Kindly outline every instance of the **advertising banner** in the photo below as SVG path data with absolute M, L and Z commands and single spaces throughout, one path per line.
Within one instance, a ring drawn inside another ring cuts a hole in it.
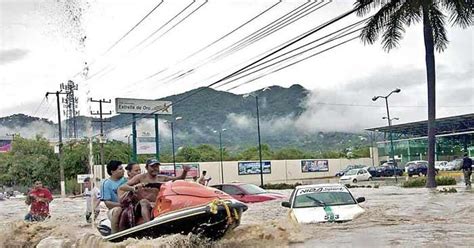
M 115 98 L 115 107 L 116 113 L 129 114 L 150 114 L 171 115 L 172 113 L 172 102 L 168 101 L 162 101 L 141 99 L 121 98 Z
M 260 162 L 238 162 L 238 173 L 239 175 L 243 175 L 260 174 Z M 271 174 L 271 162 L 269 161 L 262 161 L 263 173 L 264 174 Z
M 156 152 L 156 144 L 155 137 L 137 137 L 137 154 L 155 154 Z
M 187 174 L 187 178 L 192 178 L 195 176 L 200 177 L 199 164 L 195 163 L 191 163 L 191 164 L 186 163 L 185 165 L 187 165 L 191 167 Z M 173 176 L 174 172 L 174 168 L 173 164 L 163 164 L 159 166 L 159 173 L 162 174 L 169 176 Z M 182 174 L 183 170 L 183 164 L 176 164 L 176 173 L 178 177 Z
M 302 160 L 301 163 L 301 168 L 302 172 L 328 172 L 329 170 L 328 163 L 329 165 L 328 160 Z
M 12 147 L 12 142 L 11 138 L 6 138 L 4 139 L 0 138 L 0 153 L 5 153 L 11 151 Z

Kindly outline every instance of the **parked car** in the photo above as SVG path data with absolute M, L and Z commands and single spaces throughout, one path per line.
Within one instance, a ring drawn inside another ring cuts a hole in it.
M 359 216 L 366 211 L 358 204 L 365 201 L 364 197 L 355 198 L 345 186 L 337 184 L 324 184 L 322 185 L 311 185 L 297 186 L 293 191 L 288 202 L 281 202 L 282 206 L 285 207 L 290 208 L 290 215 L 291 219 L 299 223 L 337 222 L 341 222 L 350 221 Z
M 449 171 L 454 170 L 454 166 L 453 164 L 449 164 L 449 162 L 447 161 L 436 161 L 435 164 L 435 169 L 443 171 Z
M 414 176 L 412 175 L 417 175 L 421 176 L 424 175 L 426 176 L 428 168 L 428 163 L 425 161 L 416 161 L 418 162 L 408 163 L 407 172 L 409 177 Z
M 339 182 L 344 184 L 345 183 L 356 183 L 360 181 L 368 181 L 372 180 L 372 176 L 367 170 L 362 168 L 363 169 L 353 169 L 345 173 L 345 175 L 340 178 Z
M 449 166 L 454 168 L 453 170 L 460 170 L 462 166 L 463 160 L 464 159 L 456 159 L 454 160 L 453 160 L 449 162 L 448 163 Z
M 346 168 L 340 171 L 335 174 L 336 177 L 340 177 L 344 175 L 344 174 L 350 170 L 354 169 L 363 168 L 367 166 L 361 165 L 348 165 Z
M 379 177 L 382 175 L 378 172 L 377 167 L 373 166 L 371 166 L 369 167 L 364 168 L 370 173 L 372 177 Z
M 383 166 L 377 167 L 377 174 L 378 172 L 381 177 L 389 177 L 397 175 L 397 176 L 401 176 L 403 175 L 403 171 L 401 168 L 393 166 L 394 165 L 387 165 Z
M 277 193 L 272 193 L 268 192 L 261 188 L 257 186 L 252 184 L 242 183 L 231 183 L 227 184 L 222 184 L 210 186 L 220 190 L 230 195 L 234 198 L 242 202 L 247 203 L 261 202 L 278 199 L 284 198 L 284 195 Z

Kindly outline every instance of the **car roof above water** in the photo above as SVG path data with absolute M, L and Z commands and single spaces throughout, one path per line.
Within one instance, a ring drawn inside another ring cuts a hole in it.
M 296 187 L 295 189 L 302 189 L 316 187 L 344 187 L 345 189 L 345 186 L 341 184 L 313 184 L 309 185 L 301 185 Z

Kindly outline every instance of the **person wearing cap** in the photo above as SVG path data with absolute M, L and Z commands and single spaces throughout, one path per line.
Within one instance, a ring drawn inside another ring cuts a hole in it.
M 173 177 L 159 174 L 159 168 L 160 162 L 155 159 L 147 159 L 145 167 L 148 173 L 137 175 L 130 180 L 125 184 L 120 187 L 120 190 L 137 192 L 141 207 L 140 214 L 143 218 L 144 222 L 151 221 L 151 211 L 154 206 L 159 189 L 155 188 L 145 188 L 146 184 L 151 183 L 158 183 L 183 179 L 185 179 L 188 172 L 190 168 L 189 166 L 183 166 L 183 173 L 178 177 Z
M 473 162 L 471 158 L 467 156 L 469 155 L 467 154 L 468 153 L 464 154 L 463 163 L 461 168 L 463 171 L 465 184 L 467 187 L 471 187 L 471 182 L 472 166 Z

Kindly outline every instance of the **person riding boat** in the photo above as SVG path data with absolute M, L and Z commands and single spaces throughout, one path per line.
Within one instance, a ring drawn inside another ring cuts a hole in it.
M 151 211 L 154 207 L 157 196 L 159 192 L 159 188 L 151 188 L 147 187 L 146 188 L 147 184 L 160 183 L 168 181 L 172 181 L 176 180 L 185 179 L 190 167 L 185 165 L 183 168 L 183 173 L 178 177 L 172 177 L 163 175 L 159 175 L 159 168 L 160 162 L 155 159 L 148 159 L 145 166 L 147 173 L 136 175 L 125 184 L 120 187 L 120 191 L 125 191 L 132 192 L 136 193 L 136 197 L 135 201 L 138 201 L 139 205 L 133 211 L 136 216 L 143 218 L 143 222 L 147 222 L 151 220 Z M 130 227 L 135 225 L 137 223 L 127 223 Z M 127 200 L 132 202 L 135 200 L 131 198 Z M 133 219 L 128 222 L 135 221 Z

